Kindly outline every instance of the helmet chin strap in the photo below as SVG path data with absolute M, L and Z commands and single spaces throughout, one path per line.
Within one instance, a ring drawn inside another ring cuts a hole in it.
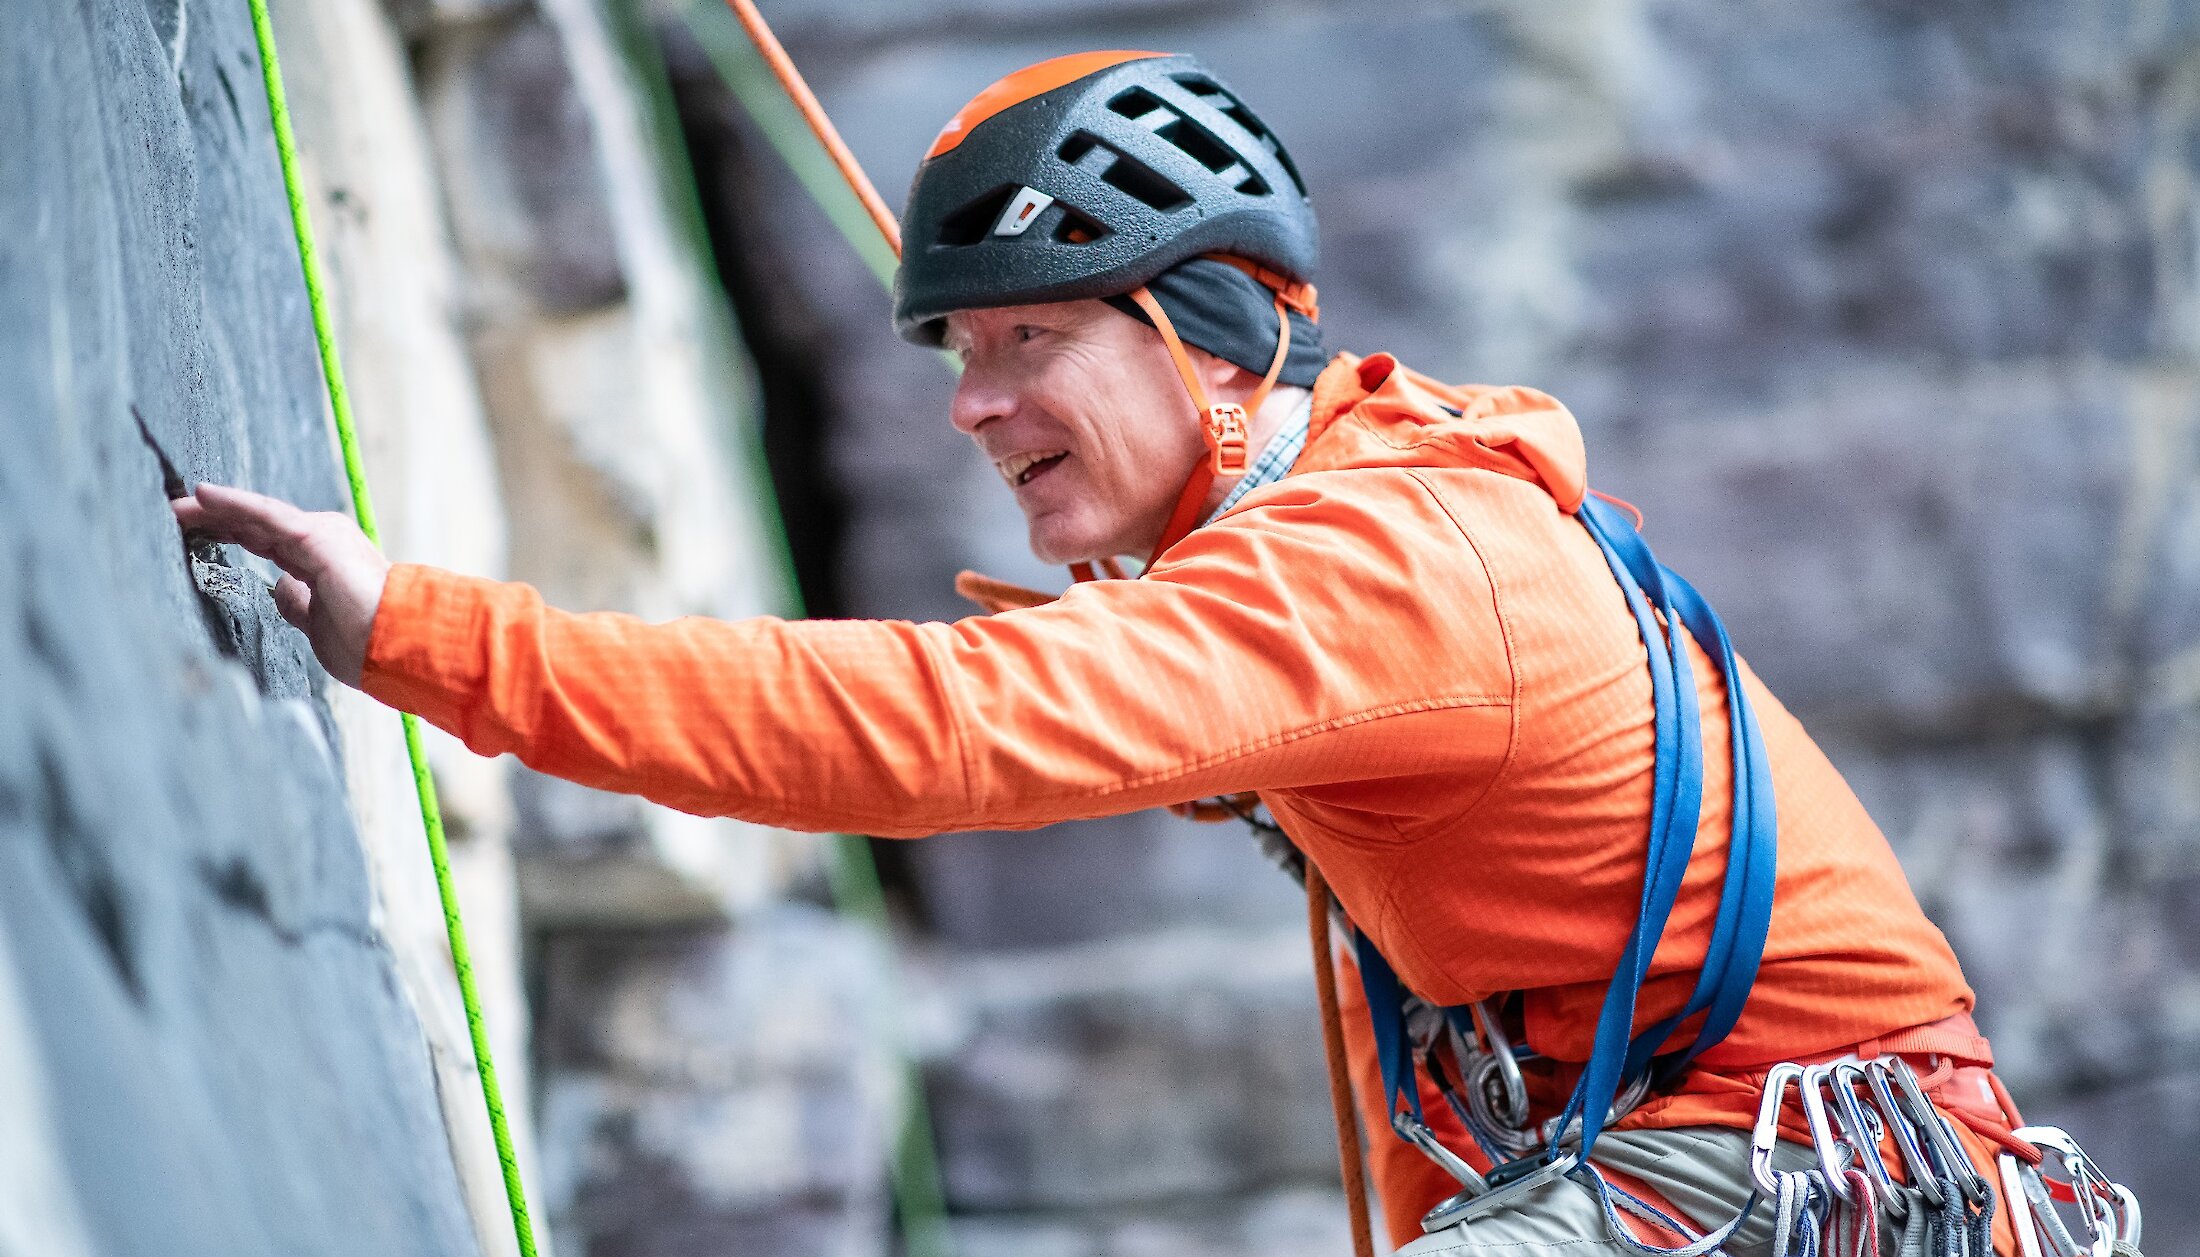
M 1286 296 L 1279 290 L 1274 305 L 1279 330 L 1276 350 L 1264 378 L 1244 404 L 1210 403 L 1198 373 L 1166 312 L 1146 287 L 1140 286 L 1126 294 L 1145 311 L 1163 340 L 1198 413 L 1208 456 L 1198 462 L 1180 493 L 1168 521 L 1145 567 L 1150 568 L 1161 554 L 1189 534 L 1198 523 L 1202 508 L 1217 478 L 1243 476 L 1249 464 L 1250 416 L 1256 415 L 1272 389 L 1289 353 L 1290 335 Z M 1080 582 L 1098 579 L 1093 562 L 1071 564 L 1073 578 Z M 1100 560 L 1099 568 L 1112 578 L 1123 575 L 1114 558 Z

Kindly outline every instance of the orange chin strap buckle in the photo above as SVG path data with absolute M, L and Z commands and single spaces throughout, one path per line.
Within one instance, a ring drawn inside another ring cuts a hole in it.
M 1217 477 L 1243 475 L 1249 464 L 1249 424 L 1246 409 L 1238 404 L 1210 405 L 1206 411 L 1205 437 L 1212 454 L 1213 471 Z
M 1215 480 L 1242 475 L 1248 470 L 1250 459 L 1250 414 L 1256 412 L 1269 395 L 1288 355 L 1290 335 L 1285 299 L 1279 293 L 1274 304 L 1278 322 L 1278 345 L 1266 375 L 1245 404 L 1211 404 L 1197 372 L 1164 309 L 1147 288 L 1141 286 L 1127 293 L 1147 314 L 1163 340 L 1199 414 L 1203 417 L 1202 435 L 1212 457 L 1197 464 L 1182 491 L 1154 551 L 1145 564 L 1149 570 L 1162 553 L 1189 534 L 1199 521 L 1200 511 Z M 1078 580 L 1090 579 L 1091 567 L 1082 564 L 1071 569 Z

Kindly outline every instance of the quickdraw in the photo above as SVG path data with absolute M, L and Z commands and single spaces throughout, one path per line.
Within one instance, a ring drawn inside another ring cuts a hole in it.
M 1815 1254 L 1829 1250 L 1845 1257 L 1878 1257 L 1881 1214 L 1894 1225 L 1900 1257 L 1992 1257 L 1997 1193 L 1963 1151 L 1950 1118 L 1931 1103 L 1913 1068 L 1899 1056 L 1861 1062 L 1777 1066 L 1768 1074 L 1751 1145 L 1751 1173 L 1758 1194 L 1778 1201 L 1774 1253 Z M 2017 1129 L 2012 1137 L 2042 1151 L 2041 1167 L 2008 1150 L 1998 1155 L 2000 1198 L 2022 1257 L 2136 1257 L 2142 1222 L 2138 1201 L 2128 1189 L 2110 1179 L 2064 1130 L 2036 1125 Z M 1778 1171 L 1771 1165 L 1789 1085 L 1794 1085 L 1813 1147 L 1814 1163 L 1806 1170 Z M 1897 1183 L 1879 1150 L 1884 1141 L 1893 1143 L 1906 1181 Z M 2057 1202 L 2076 1205 L 2085 1238 L 2077 1239 Z M 2048 1174 L 2049 1163 L 2060 1163 L 2060 1175 Z
M 2135 1253 L 2142 1235 L 2142 1216 L 2138 1200 L 2127 1188 L 2109 1179 L 2066 1131 L 2051 1126 L 2021 1127 L 2015 1135 L 2043 1151 L 2043 1162 L 2037 1168 L 2006 1152 L 1996 1159 L 2007 1204 L 2022 1257 L 2111 1257 L 2116 1253 Z M 2082 1247 L 2055 1205 L 2059 1201 L 2076 1205 L 2087 1236 Z M 2046 1171 L 2048 1158 L 2061 1162 L 2062 1178 L 2048 1178 Z

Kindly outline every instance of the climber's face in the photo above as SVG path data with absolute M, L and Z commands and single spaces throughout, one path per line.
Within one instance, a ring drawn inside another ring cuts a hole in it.
M 964 311 L 948 315 L 945 344 L 965 365 L 950 412 L 954 427 L 970 436 L 1009 486 L 1026 517 L 1031 549 L 1043 562 L 1069 563 L 1125 554 L 1143 558 L 1159 539 L 1179 493 L 1205 451 L 1191 400 L 1160 337 L 1151 327 L 1095 299 Z M 1194 362 L 1205 371 L 1218 361 L 1194 349 Z

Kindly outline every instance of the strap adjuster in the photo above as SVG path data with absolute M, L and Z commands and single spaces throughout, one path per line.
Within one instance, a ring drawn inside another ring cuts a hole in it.
M 1207 407 L 1205 436 L 1213 456 L 1214 474 L 1218 476 L 1236 476 L 1244 474 L 1248 467 L 1249 426 L 1244 408 L 1236 404 L 1218 404 Z

